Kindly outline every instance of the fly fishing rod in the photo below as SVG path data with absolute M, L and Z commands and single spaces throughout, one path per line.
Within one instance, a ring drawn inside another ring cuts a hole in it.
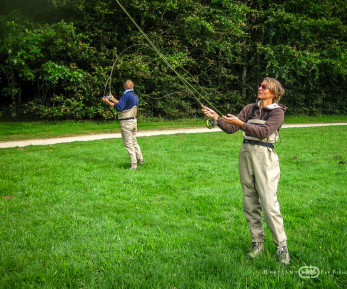
M 168 61 L 167 59 L 159 50 L 147 35 L 135 21 L 119 1 L 120 0 L 116 0 L 116 1 L 121 8 L 137 28 L 143 36 L 148 42 L 152 48 L 159 56 L 164 62 L 177 76 L 181 81 L 186 88 L 200 105 L 203 109 L 206 109 L 206 107 L 195 94 L 195 93 L 198 95 L 208 103 L 210 107 L 215 108 L 213 109 L 221 115 L 223 115 L 201 94 L 189 83 L 176 71 Z M 212 128 L 216 126 L 216 122 L 213 118 L 209 118 L 206 122 L 206 126 L 209 128 Z

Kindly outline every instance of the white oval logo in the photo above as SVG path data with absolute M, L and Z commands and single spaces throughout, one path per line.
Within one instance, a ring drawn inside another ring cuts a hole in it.
M 319 276 L 320 272 L 319 268 L 318 268 L 314 266 L 304 266 L 299 269 L 298 273 L 301 278 L 317 278 Z

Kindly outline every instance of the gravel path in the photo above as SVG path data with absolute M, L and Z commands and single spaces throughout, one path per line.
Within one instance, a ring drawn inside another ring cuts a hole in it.
M 121 133 L 115 133 L 113 134 L 103 134 L 87 135 L 68 137 L 55 138 L 43 139 L 37 139 L 17 141 L 12 141 L 0 142 L 0 148 L 23 147 L 33 145 L 50 145 L 60 143 L 67 143 L 79 141 L 90 141 L 104 139 L 121 138 Z M 193 129 L 186 129 L 168 130 L 146 131 L 137 131 L 137 137 L 143 137 L 159 135 L 166 135 L 186 133 L 209 133 L 218 132 L 222 131 L 218 128 L 213 129 L 203 128 L 197 128 Z M 311 127 L 339 125 L 347 125 L 347 123 L 323 123 L 321 124 L 287 124 L 282 126 L 282 128 L 294 128 Z

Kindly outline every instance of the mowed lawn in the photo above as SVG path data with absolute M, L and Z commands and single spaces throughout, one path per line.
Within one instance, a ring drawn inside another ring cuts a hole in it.
M 276 245 L 272 242 L 270 230 L 265 224 L 266 237 L 264 254 L 256 260 L 247 260 L 246 255 L 251 242 L 248 227 L 242 211 L 242 194 L 238 172 L 238 152 L 242 142 L 241 132 L 231 136 L 221 132 L 202 134 L 184 134 L 138 138 L 146 163 L 137 171 L 128 171 L 128 156 L 121 139 L 5 149 L 0 149 L 0 288 L 347 288 L 347 135 L 345 126 L 333 127 L 295 128 L 281 130 L 281 142 L 275 148 L 280 158 L 281 178 L 278 193 L 292 261 L 289 266 L 284 267 L 276 262 Z M 304 266 L 313 266 L 319 269 L 319 276 L 313 276 L 303 270 Z

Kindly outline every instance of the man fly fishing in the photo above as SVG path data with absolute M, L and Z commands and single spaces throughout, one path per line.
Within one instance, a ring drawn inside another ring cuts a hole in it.
M 141 151 L 140 147 L 137 142 L 136 136 L 137 128 L 137 110 L 139 103 L 138 97 L 134 92 L 134 84 L 132 80 L 127 80 L 124 84 L 124 92 L 120 99 L 120 100 L 115 99 L 111 93 L 110 93 L 109 97 L 104 96 L 102 100 L 118 111 L 118 118 L 121 123 L 121 133 L 123 141 L 125 147 L 128 152 L 130 160 L 130 170 L 138 170 L 138 164 L 144 164 L 144 160 Z

